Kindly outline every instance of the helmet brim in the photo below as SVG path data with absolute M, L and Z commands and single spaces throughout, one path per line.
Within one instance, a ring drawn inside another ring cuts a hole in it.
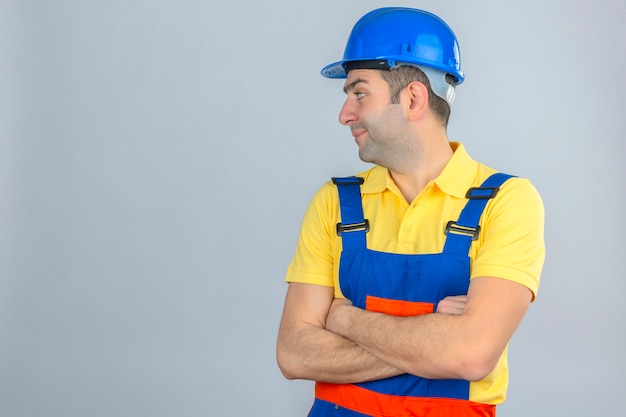
M 387 57 L 376 57 L 368 59 L 354 59 L 337 61 L 322 68 L 321 73 L 325 78 L 338 79 L 346 78 L 347 74 L 345 68 L 345 64 L 349 62 L 366 61 L 375 61 L 388 60 L 391 66 L 398 65 L 426 66 L 443 72 L 449 73 L 455 78 L 455 85 L 459 85 L 465 80 L 465 75 L 460 70 L 452 73 L 446 70 L 450 69 L 435 62 L 429 62 L 422 60 L 408 60 L 406 56 L 397 56 Z
M 343 65 L 345 61 L 340 61 L 333 63 L 326 66 L 321 70 L 321 75 L 326 78 L 337 79 L 347 78 L 347 74 Z

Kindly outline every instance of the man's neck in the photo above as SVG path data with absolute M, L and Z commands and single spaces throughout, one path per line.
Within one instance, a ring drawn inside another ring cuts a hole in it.
M 390 175 L 408 203 L 410 204 L 417 196 L 428 184 L 439 176 L 452 156 L 453 151 L 449 144 L 447 138 L 433 142 L 433 145 L 419 152 L 418 160 L 410 168 L 399 170 L 394 170 L 390 169 Z

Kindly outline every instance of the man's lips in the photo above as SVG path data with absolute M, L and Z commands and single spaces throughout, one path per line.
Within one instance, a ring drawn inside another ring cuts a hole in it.
M 356 141 L 357 141 L 368 131 L 364 129 L 354 129 L 356 130 L 352 130 L 351 132 L 355 140 Z

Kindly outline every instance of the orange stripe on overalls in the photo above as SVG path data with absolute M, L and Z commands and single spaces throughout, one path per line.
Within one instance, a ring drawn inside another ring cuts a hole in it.
M 444 398 L 432 398 L 399 396 L 376 393 L 351 384 L 333 384 L 317 382 L 315 388 L 315 398 L 373 417 L 410 416 L 447 417 L 495 417 L 495 405 L 484 404 L 463 400 Z

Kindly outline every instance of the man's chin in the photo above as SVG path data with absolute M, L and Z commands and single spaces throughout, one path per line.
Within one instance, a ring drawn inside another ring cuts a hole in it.
M 359 149 L 359 150 L 358 154 L 360 159 L 364 162 L 369 163 L 374 163 L 375 165 L 375 158 L 370 154 L 362 149 Z

